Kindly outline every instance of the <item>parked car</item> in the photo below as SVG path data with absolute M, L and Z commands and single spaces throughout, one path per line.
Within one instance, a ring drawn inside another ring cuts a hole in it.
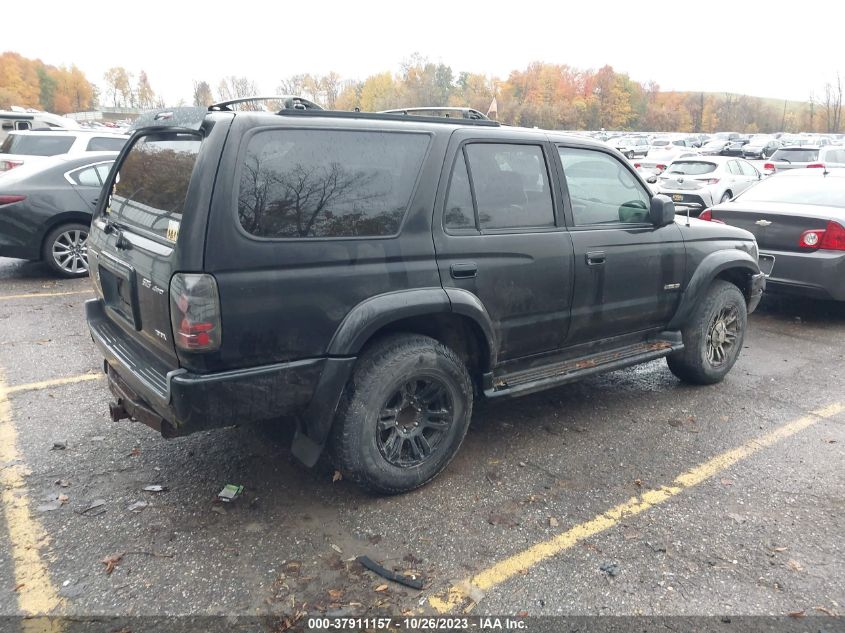
M 442 470 L 457 452 L 470 421 L 474 395 L 494 399 L 521 395 L 663 356 L 682 380 L 705 385 L 723 380 L 741 351 L 747 314 L 757 306 L 764 284 L 753 237 L 746 231 L 705 222 L 677 223 L 672 201 L 652 193 L 620 153 L 592 139 L 459 118 L 429 119 L 392 114 L 284 109 L 276 113 L 219 111 L 213 110 L 192 122 L 178 115 L 141 124 L 107 180 L 90 230 L 89 257 L 97 298 L 85 304 L 91 335 L 106 361 L 113 420 L 134 418 L 171 437 L 213 427 L 293 416 L 298 420 L 291 452 L 312 466 L 326 446 L 343 476 L 374 492 L 398 493 L 421 486 Z
M 75 156 L 64 155 L 46 158 L 39 162 L 25 165 L 0 177 L 0 256 L 32 260 L 42 260 L 57 274 L 63 277 L 81 277 L 88 273 L 87 250 L 87 237 L 94 207 L 117 152 L 91 152 Z
M 723 149 L 719 155 L 726 156 L 742 156 L 744 146 L 750 142 L 746 139 L 740 139 L 738 140 L 734 140 L 728 143 Z
M 615 148 L 623 154 L 626 158 L 631 159 L 640 156 L 646 156 L 649 150 L 649 142 L 647 138 L 643 136 L 624 136 L 606 141 L 610 146 Z
M 50 130 L 10 132 L 0 147 L 0 173 L 19 167 L 26 163 L 37 162 L 45 157 L 63 154 L 73 155 L 88 152 L 119 151 L 129 137 L 124 134 L 78 129 L 80 130 Z
M 80 129 L 79 123 L 73 119 L 31 109 L 17 108 L 11 110 L 0 110 L 0 142 L 2 142 L 10 132 L 38 129 Z
M 657 177 L 664 172 L 668 165 L 677 160 L 685 158 L 693 158 L 698 156 L 698 152 L 688 148 L 676 145 L 671 145 L 661 150 L 650 149 L 646 157 L 633 163 L 634 167 L 648 183 L 653 183 L 657 182 Z
M 830 145 L 825 147 L 813 146 L 796 146 L 784 147 L 777 150 L 764 165 L 764 173 L 767 175 L 795 169 L 833 167 L 845 167 L 845 147 Z
M 805 169 L 789 171 L 767 179 L 730 202 L 718 205 L 702 214 L 702 218 L 743 228 L 753 233 L 757 239 L 762 259 L 773 258 L 773 266 L 766 286 L 773 291 L 821 299 L 845 300 L 845 169 Z
M 693 141 L 682 138 L 660 137 L 656 137 L 650 142 L 649 152 L 664 150 L 672 146 L 677 146 L 683 148 L 689 148 L 693 147 Z
M 706 208 L 718 203 L 727 201 L 761 180 L 762 174 L 746 160 L 712 156 L 714 157 L 686 158 L 673 162 L 657 180 L 657 191 L 671 198 L 679 211 L 688 212 L 692 216 L 697 216 Z
M 781 143 L 777 140 L 771 137 L 754 137 L 747 144 L 742 147 L 742 156 L 745 158 L 756 158 L 765 159 L 771 156 L 775 151 L 781 147 Z
M 731 142 L 726 140 L 711 140 L 704 144 L 699 151 L 701 155 L 714 156 L 720 156 L 724 150 Z

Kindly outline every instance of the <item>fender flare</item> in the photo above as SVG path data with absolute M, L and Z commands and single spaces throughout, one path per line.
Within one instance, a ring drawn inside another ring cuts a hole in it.
M 689 318 L 713 281 L 720 273 L 730 269 L 741 269 L 747 272 L 749 276 L 758 275 L 760 271 L 757 261 L 747 252 L 738 249 L 732 250 L 726 249 L 717 251 L 708 255 L 700 262 L 682 295 L 677 309 L 667 328 L 671 330 L 680 329 Z M 748 299 L 748 290 L 743 288 L 743 292 Z

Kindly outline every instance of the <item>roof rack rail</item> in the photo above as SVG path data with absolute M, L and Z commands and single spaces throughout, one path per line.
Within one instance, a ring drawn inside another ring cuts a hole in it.
M 274 95 L 270 96 L 255 96 L 233 99 L 212 104 L 208 108 L 209 111 L 232 111 L 231 106 L 239 104 L 260 101 L 275 101 L 283 104 L 283 109 L 310 110 L 324 110 L 321 106 L 303 97 L 294 95 Z
M 452 107 L 431 106 L 427 107 L 421 107 L 403 108 L 380 111 L 380 113 L 389 114 L 395 114 L 419 116 L 425 116 L 425 113 L 438 113 L 434 116 L 441 116 L 444 118 L 451 118 L 450 113 L 458 114 L 462 119 L 479 120 L 491 120 L 486 115 L 477 110 L 467 107 Z
M 496 121 L 487 119 L 474 119 L 453 117 L 431 116 L 412 116 L 387 112 L 370 112 L 326 110 L 281 110 L 276 114 L 287 116 L 309 116 L 333 118 L 359 119 L 372 120 L 433 123 L 457 125 L 466 125 L 490 127 L 500 127 L 500 123 Z

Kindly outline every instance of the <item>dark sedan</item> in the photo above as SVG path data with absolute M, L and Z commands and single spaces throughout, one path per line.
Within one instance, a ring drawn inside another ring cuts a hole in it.
M 64 277 L 80 277 L 88 274 L 87 249 L 86 243 L 93 210 L 105 179 L 118 152 L 90 152 L 82 156 L 54 156 L 32 165 L 25 165 L 0 175 L 0 256 L 32 260 L 42 260 L 57 274 Z
M 750 142 L 746 139 L 740 139 L 731 141 L 722 151 L 720 155 L 727 156 L 735 156 L 739 157 L 743 155 L 743 148 Z
M 717 205 L 701 214 L 700 218 L 724 223 L 747 229 L 755 235 L 760 251 L 761 269 L 766 261 L 774 266 L 767 284 L 767 291 L 795 294 L 816 298 L 845 301 L 845 169 L 805 169 L 787 172 L 764 180 L 729 202 Z

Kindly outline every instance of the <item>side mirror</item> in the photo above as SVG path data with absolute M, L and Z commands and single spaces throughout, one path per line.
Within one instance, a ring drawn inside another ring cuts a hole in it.
M 674 204 L 671 199 L 664 195 L 656 195 L 651 198 L 649 216 L 651 221 L 654 226 L 658 228 L 670 224 L 674 221 L 676 212 Z

